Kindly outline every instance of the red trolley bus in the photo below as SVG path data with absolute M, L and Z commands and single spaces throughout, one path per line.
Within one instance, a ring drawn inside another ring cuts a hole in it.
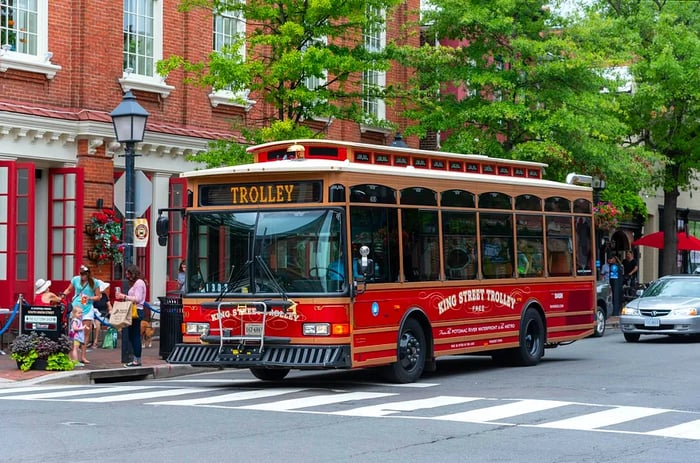
M 382 366 L 390 381 L 411 382 L 433 368 L 438 357 L 459 354 L 487 354 L 500 364 L 536 365 L 545 349 L 592 335 L 596 302 L 591 188 L 541 179 L 544 164 L 329 140 L 303 140 L 270 143 L 249 148 L 255 163 L 183 173 L 193 196 L 193 206 L 187 209 L 187 272 L 183 305 L 183 343 L 176 345 L 168 359 L 169 363 L 249 369 L 262 380 L 282 380 L 291 369 L 342 369 Z

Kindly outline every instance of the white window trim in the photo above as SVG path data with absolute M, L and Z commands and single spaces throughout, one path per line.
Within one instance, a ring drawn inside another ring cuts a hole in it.
M 256 103 L 256 101 L 248 99 L 249 91 L 235 92 L 228 90 L 218 90 L 216 91 L 212 91 L 208 96 L 212 107 L 216 107 L 220 105 L 229 106 L 242 107 L 247 113 Z
M 167 77 L 159 76 L 155 69 L 156 62 L 163 60 L 163 1 L 154 0 L 154 19 L 153 30 L 154 34 L 153 43 L 153 59 L 154 65 L 153 76 L 147 76 L 134 74 L 131 70 L 123 69 L 123 74 L 119 81 L 123 92 L 134 90 L 160 94 L 162 98 L 167 98 L 176 87 L 169 85 L 165 82 Z
M 386 121 L 386 104 L 383 98 L 375 98 L 377 105 L 377 110 L 376 115 L 372 115 L 377 119 L 382 121 Z M 382 50 L 386 47 L 386 11 L 381 11 L 384 18 L 384 23 L 379 35 L 380 42 L 379 49 Z M 377 74 L 377 87 L 382 88 L 386 88 L 386 71 L 375 71 Z M 363 133 L 362 127 L 369 127 L 361 125 L 361 130 Z
M 53 55 L 48 49 L 48 0 L 39 0 L 37 4 L 37 55 L 29 55 L 0 48 L 0 72 L 5 72 L 9 69 L 24 71 L 43 74 L 50 80 L 54 78 L 56 74 L 62 67 L 50 62 Z
M 246 113 L 258 102 L 248 98 L 250 92 L 248 89 L 235 92 L 230 90 L 222 89 L 220 90 L 213 90 L 208 95 L 211 106 L 215 108 L 221 105 L 243 108 Z M 229 16 L 234 16 L 240 21 L 239 25 L 240 29 L 235 32 L 239 34 L 241 33 L 245 34 L 247 25 L 245 17 L 242 16 L 243 12 L 237 12 Z M 246 56 L 246 48 L 244 44 L 239 51 L 240 57 L 244 63 Z M 214 15 L 218 14 L 214 11 Z

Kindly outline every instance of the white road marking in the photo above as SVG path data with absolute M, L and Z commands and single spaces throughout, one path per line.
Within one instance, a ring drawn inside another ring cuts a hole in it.
M 534 412 L 543 411 L 568 405 L 572 402 L 553 401 L 547 400 L 520 400 L 515 402 L 451 414 L 435 417 L 435 419 L 442 420 L 479 423 L 498 422 L 503 419 Z
M 279 388 L 281 389 L 258 390 L 245 391 L 204 397 L 192 399 L 156 402 L 148 403 L 152 405 L 167 405 L 188 406 L 207 405 L 230 402 L 259 399 L 294 393 L 306 390 L 302 388 Z
M 0 400 L 42 400 L 64 398 L 76 400 L 75 395 L 109 394 L 134 390 L 135 386 L 117 386 L 113 387 L 101 387 L 90 389 L 84 389 L 74 390 L 76 389 L 30 394 L 26 394 L 8 397 L 0 397 Z M 152 389 L 152 387 L 144 386 L 137 386 L 138 389 Z
M 165 397 L 206 392 L 210 392 L 210 390 L 201 388 L 192 388 L 190 389 L 172 389 L 143 392 L 138 392 L 130 394 L 120 394 L 112 396 L 107 396 L 96 398 L 80 398 L 68 400 L 72 402 L 118 402 L 138 400 L 146 400 L 161 397 Z
M 329 395 L 321 395 L 295 399 L 238 407 L 235 408 L 242 409 L 280 411 L 286 411 L 299 409 L 345 402 L 357 400 L 363 400 L 393 396 L 398 394 L 389 393 L 353 392 L 345 393 Z
M 700 419 L 677 425 L 648 432 L 644 434 L 649 435 L 667 437 L 700 440 Z
M 428 409 L 451 405 L 459 404 L 482 399 L 478 398 L 445 396 L 437 396 L 429 398 L 398 402 L 386 403 L 375 405 L 356 408 L 348 410 L 332 412 L 331 414 L 337 415 L 352 416 L 377 417 L 390 415 L 398 412 L 413 411 L 423 409 Z
M 538 424 L 537 427 L 577 430 L 591 430 L 600 428 L 668 412 L 669 410 L 638 407 L 623 406 L 588 414 L 581 415 L 562 420 Z

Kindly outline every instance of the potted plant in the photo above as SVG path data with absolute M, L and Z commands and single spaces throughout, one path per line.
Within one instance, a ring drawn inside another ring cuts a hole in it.
M 72 345 L 71 339 L 62 334 L 56 342 L 43 334 L 38 334 L 32 331 L 30 334 L 19 334 L 12 343 L 10 347 L 12 359 L 16 360 L 18 367 L 23 371 L 27 371 L 31 369 L 38 369 L 62 371 L 73 370 L 74 364 L 67 354 L 71 351 Z

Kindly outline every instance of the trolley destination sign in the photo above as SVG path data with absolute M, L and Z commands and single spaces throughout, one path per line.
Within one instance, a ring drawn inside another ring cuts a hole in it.
M 316 202 L 321 201 L 321 181 L 312 181 L 310 182 L 288 182 L 252 183 L 205 185 L 199 187 L 199 202 L 201 206 L 247 205 L 264 204 L 276 204 Z

